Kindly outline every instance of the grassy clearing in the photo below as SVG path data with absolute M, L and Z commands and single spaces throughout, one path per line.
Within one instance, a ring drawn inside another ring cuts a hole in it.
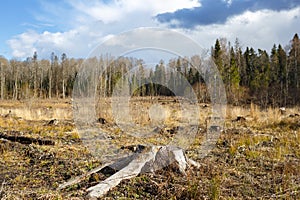
M 270 108 L 263 110 L 254 105 L 242 107 L 228 107 L 224 130 L 214 148 L 208 156 L 202 159 L 197 159 L 196 150 L 204 139 L 206 130 L 205 121 L 211 109 L 201 105 L 200 125 L 196 139 L 187 151 L 187 155 L 201 163 L 199 168 L 189 167 L 186 177 L 179 174 L 177 167 L 172 165 L 151 174 L 143 174 L 130 180 L 122 181 L 120 185 L 112 190 L 106 195 L 104 199 L 270 199 L 274 198 L 285 199 L 300 199 L 300 116 L 289 117 L 292 114 L 299 113 L 299 108 L 290 108 L 283 114 L 276 108 Z M 89 151 L 83 144 L 72 121 L 61 121 L 56 125 L 48 125 L 46 121 L 30 121 L 12 116 L 8 117 L 1 116 L 0 121 L 0 132 L 18 131 L 25 136 L 50 139 L 56 142 L 54 146 L 46 146 L 34 144 L 25 145 L 0 139 L 0 199 L 84 199 L 87 188 L 106 178 L 104 174 L 96 173 L 81 182 L 61 191 L 57 190 L 58 185 L 68 180 L 72 177 L 80 175 L 100 165 L 100 161 L 93 157 Z M 168 99 L 157 102 L 168 108 L 164 128 L 159 131 L 159 137 L 152 137 L 147 138 L 150 143 L 155 143 L 160 138 L 158 142 L 167 143 L 172 139 L 171 129 L 177 126 L 183 126 L 187 124 L 182 118 L 177 103 Z M 103 116 L 109 123 L 104 125 L 98 124 L 102 128 L 110 132 L 116 142 L 120 141 L 119 146 L 142 141 L 132 141 L 128 134 L 113 124 L 113 116 L 108 112 Z M 151 102 L 142 103 L 136 100 L 131 107 L 143 105 L 143 117 L 133 119 L 143 125 L 149 124 L 149 118 L 145 111 L 151 107 Z M 236 121 L 237 116 L 244 116 L 247 121 Z

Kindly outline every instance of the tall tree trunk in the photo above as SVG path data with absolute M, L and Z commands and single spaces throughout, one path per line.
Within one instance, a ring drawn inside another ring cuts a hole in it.
M 65 99 L 65 81 L 63 77 L 62 83 L 62 87 L 63 99 Z
M 5 82 L 5 78 L 4 67 L 0 61 L 1 78 L 1 100 L 5 99 L 4 98 L 4 94 Z
M 17 100 L 18 98 L 18 76 L 19 72 L 17 68 L 17 66 L 15 66 L 15 75 L 14 79 L 15 77 L 14 84 L 14 99 Z
M 40 95 L 39 93 L 40 98 L 43 98 L 43 67 L 45 66 L 41 66 L 40 71 L 41 72 L 40 75 Z
M 48 74 L 49 72 L 48 76 L 49 78 L 49 82 L 48 95 L 49 99 L 53 98 L 52 97 L 52 62 L 51 64 Z

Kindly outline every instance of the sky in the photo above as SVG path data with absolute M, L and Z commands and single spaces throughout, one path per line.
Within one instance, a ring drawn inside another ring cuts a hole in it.
M 60 55 L 65 52 L 68 57 L 84 58 L 101 43 L 121 33 L 142 27 L 154 27 L 177 31 L 191 38 L 202 47 L 208 49 L 213 46 L 217 38 L 225 38 L 232 43 L 238 38 L 242 48 L 249 47 L 270 51 L 274 44 L 288 45 L 295 33 L 300 33 L 300 0 L 37 0 L 10 0 L 1 2 L 0 19 L 0 54 L 8 59 L 15 58 L 21 60 L 33 55 L 36 50 L 40 58 L 50 58 L 51 52 Z

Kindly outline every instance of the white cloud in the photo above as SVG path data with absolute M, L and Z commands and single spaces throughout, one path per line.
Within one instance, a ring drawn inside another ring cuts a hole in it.
M 69 2 L 76 10 L 89 16 L 93 19 L 100 20 L 105 23 L 109 23 L 117 21 L 122 21 L 127 15 L 132 13 L 137 12 L 136 18 L 141 16 L 137 15 L 143 13 L 151 17 L 161 13 L 169 12 L 173 12 L 179 9 L 188 8 L 188 9 L 200 6 L 200 3 L 196 0 L 145 0 L 141 1 L 133 0 L 115 0 L 107 4 L 100 1 L 94 0 L 88 2 L 86 1 L 77 1 L 69 0 Z
M 58 54 L 66 53 L 76 57 L 81 57 L 85 56 L 92 47 L 106 39 L 106 37 L 99 32 L 98 33 L 89 28 L 85 27 L 80 27 L 77 29 L 73 29 L 69 31 L 65 32 L 57 32 L 53 33 L 46 31 L 42 33 L 38 33 L 34 31 L 28 31 L 17 36 L 8 41 L 9 46 L 11 47 L 13 51 L 12 54 L 14 57 L 21 58 L 32 56 L 34 51 L 38 52 L 39 57 L 49 58 L 52 51 Z
M 299 32 L 300 22 L 300 7 L 290 10 L 280 11 L 280 12 L 268 10 L 262 10 L 254 12 L 247 11 L 240 15 L 234 16 L 228 19 L 226 23 L 221 25 L 217 24 L 212 25 L 200 26 L 197 27 L 193 30 L 179 30 L 184 32 L 189 35 L 206 48 L 210 48 L 214 44 L 216 39 L 222 37 L 226 38 L 233 43 L 238 37 L 244 48 L 248 46 L 253 47 L 257 49 L 260 48 L 268 51 L 272 48 L 273 44 L 281 44 L 282 46 L 286 46 L 296 32 Z
M 50 19 L 46 21 L 61 23 L 65 23 L 65 27 L 73 27 L 64 32 L 51 32 L 45 31 L 41 33 L 34 31 L 29 31 L 13 37 L 8 43 L 12 50 L 12 56 L 19 58 L 24 58 L 32 55 L 34 51 L 38 51 L 39 56 L 48 58 L 52 51 L 58 54 L 64 52 L 73 57 L 84 57 L 98 44 L 112 35 L 135 28 L 141 27 L 158 26 L 157 22 L 153 17 L 159 13 L 176 11 L 177 9 L 188 8 L 192 8 L 200 5 L 197 0 L 145 0 L 141 1 L 131 0 L 115 0 L 108 3 L 98 0 L 85 1 L 81 0 L 66 0 L 65 2 L 73 9 L 64 11 L 64 8 L 58 8 L 52 3 L 42 1 L 42 5 L 48 13 L 44 14 L 35 14 L 40 19 Z
M 230 6 L 232 4 L 233 0 L 224 0 L 222 1 L 227 3 L 227 6 Z
M 52 51 L 59 55 L 64 52 L 71 57 L 84 57 L 88 55 L 90 51 L 100 43 L 113 35 L 136 28 L 143 27 L 162 27 L 166 28 L 166 24 L 159 24 L 153 17 L 159 13 L 172 12 L 178 9 L 200 6 L 198 0 L 146 0 L 142 1 L 130 0 L 115 0 L 107 4 L 96 0 L 87 1 L 79 0 L 65 0 L 72 7 L 72 11 L 65 12 L 54 12 L 57 23 L 66 23 L 66 27 L 73 27 L 66 31 L 54 32 L 44 31 L 40 33 L 35 31 L 28 31 L 12 38 L 8 43 L 12 50 L 13 57 L 22 58 L 32 56 L 34 51 L 37 51 L 40 57 L 49 58 Z M 300 7 L 287 11 L 278 11 L 263 10 L 252 12 L 247 10 L 245 13 L 229 18 L 225 24 L 199 26 L 192 30 L 175 29 L 178 31 L 184 33 L 197 41 L 203 47 L 209 49 L 214 43 L 216 38 L 225 37 L 233 43 L 237 36 L 244 47 L 249 46 L 269 50 L 274 43 L 285 45 L 299 29 L 300 25 Z M 174 21 L 171 23 L 175 24 L 178 22 Z M 46 7 L 51 9 L 51 6 Z

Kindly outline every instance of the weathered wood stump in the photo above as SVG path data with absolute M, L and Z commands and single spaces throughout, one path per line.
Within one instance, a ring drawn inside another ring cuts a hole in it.
M 177 165 L 180 172 L 185 176 L 185 171 L 188 165 L 193 165 L 199 168 L 199 164 L 194 161 L 187 159 L 184 152 L 181 148 L 170 146 L 154 146 L 147 148 L 142 148 L 143 150 L 133 154 L 127 157 L 122 158 L 111 164 L 108 164 L 97 168 L 86 174 L 75 178 L 59 186 L 59 189 L 62 189 L 79 182 L 85 178 L 85 177 L 102 170 L 105 171 L 115 172 L 109 177 L 103 181 L 98 184 L 87 189 L 88 193 L 88 197 L 92 199 L 101 197 L 107 193 L 111 189 L 115 187 L 123 180 L 132 178 L 137 176 L 142 173 L 150 173 L 163 168 L 173 163 Z M 143 145 L 138 145 L 139 148 Z

